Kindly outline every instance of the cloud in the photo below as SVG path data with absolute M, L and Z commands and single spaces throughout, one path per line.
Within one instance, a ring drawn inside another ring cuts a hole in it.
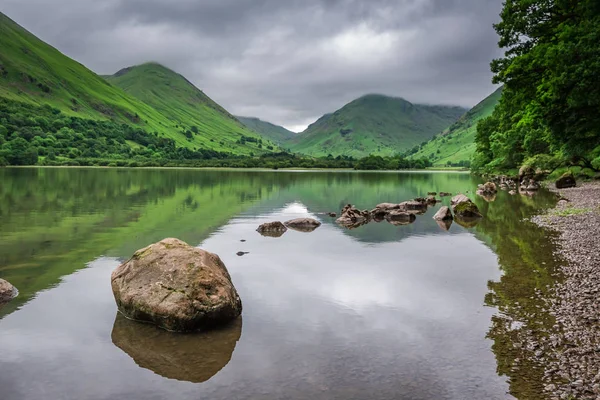
M 269 121 L 298 129 L 365 93 L 380 93 L 402 97 L 416 103 L 449 104 L 471 107 L 494 90 L 488 63 L 500 54 L 492 24 L 498 21 L 502 0 L 176 0 L 55 0 L 4 0 L 3 12 L 63 52 L 101 74 L 113 73 L 124 67 L 149 61 L 157 61 L 181 73 L 234 114 L 256 116 Z

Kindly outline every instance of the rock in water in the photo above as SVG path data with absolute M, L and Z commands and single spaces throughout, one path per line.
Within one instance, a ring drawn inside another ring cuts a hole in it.
M 449 230 L 453 222 L 453 220 L 436 220 L 437 225 L 442 229 L 442 230 L 447 231 Z
M 12 300 L 15 296 L 17 292 L 13 285 L 6 281 L 7 280 L 0 279 L 0 305 L 4 304 Z
M 564 174 L 556 181 L 556 188 L 559 189 L 563 189 L 567 188 L 576 187 L 576 182 L 575 178 L 572 173 L 568 172 Z
M 341 216 L 335 221 L 339 224 L 349 228 L 354 228 L 358 227 L 367 223 L 371 220 L 371 214 L 369 211 L 365 210 L 362 211 L 353 206 L 349 204 L 342 209 Z
M 386 214 L 385 219 L 390 223 L 394 225 L 405 225 L 412 224 L 416 220 L 416 216 L 412 213 L 400 210 L 393 210 Z
M 287 230 L 284 224 L 279 221 L 270 222 L 262 224 L 257 228 L 257 232 L 264 236 L 275 237 L 281 237 Z
M 437 221 L 448 221 L 446 220 L 452 221 L 453 217 L 450 208 L 446 206 L 442 206 L 434 216 L 433 219 Z
M 471 201 L 468 197 L 463 194 L 459 194 L 451 199 L 452 210 L 454 213 L 454 215 L 463 219 L 476 218 L 481 218 L 482 214 L 480 213 L 476 204 Z
M 283 224 L 287 227 L 294 230 L 304 232 L 311 232 L 318 228 L 322 223 L 312 218 L 300 218 L 287 221 Z
M 112 290 L 120 312 L 131 319 L 149 322 L 170 331 L 187 332 L 218 326 L 237 318 L 242 312 L 242 303 L 225 266 L 218 256 L 198 248 L 193 247 L 177 239 L 169 238 L 137 251 L 130 260 L 119 266 L 111 275 Z

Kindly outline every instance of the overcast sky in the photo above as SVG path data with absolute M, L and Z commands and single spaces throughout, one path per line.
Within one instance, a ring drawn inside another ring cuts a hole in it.
M 503 0 L 51 0 L 0 0 L 0 10 L 45 41 L 100 74 L 111 74 L 124 67 L 150 61 L 157 61 L 181 73 L 212 98 L 234 114 L 257 117 L 299 131 L 325 113 L 332 112 L 355 98 L 368 93 L 380 93 L 404 98 L 414 103 L 451 104 L 471 107 L 493 91 L 489 62 L 500 54 L 492 24 L 498 21 Z

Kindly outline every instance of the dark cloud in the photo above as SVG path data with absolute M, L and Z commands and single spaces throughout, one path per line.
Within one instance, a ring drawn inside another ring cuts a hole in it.
M 497 21 L 503 0 L 101 0 L 4 0 L 2 11 L 55 47 L 101 74 L 113 73 L 123 67 L 149 61 L 158 61 L 182 73 L 214 99 L 233 113 L 254 116 L 290 127 L 300 127 L 366 93 L 380 93 L 403 97 L 413 102 L 451 104 L 472 106 L 493 91 L 489 62 L 500 54 L 492 24 Z

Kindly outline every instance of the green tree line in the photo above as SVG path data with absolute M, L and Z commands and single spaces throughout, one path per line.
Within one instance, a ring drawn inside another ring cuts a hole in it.
M 476 138 L 476 150 L 471 168 L 483 172 L 508 171 L 527 165 L 549 170 L 564 166 L 576 165 L 596 171 L 600 170 L 600 35 L 600 2 L 592 0 L 506 0 L 501 15 L 501 21 L 494 26 L 500 38 L 499 46 L 505 50 L 505 56 L 491 63 L 495 83 L 505 84 L 500 102 L 491 116 L 478 122 Z

